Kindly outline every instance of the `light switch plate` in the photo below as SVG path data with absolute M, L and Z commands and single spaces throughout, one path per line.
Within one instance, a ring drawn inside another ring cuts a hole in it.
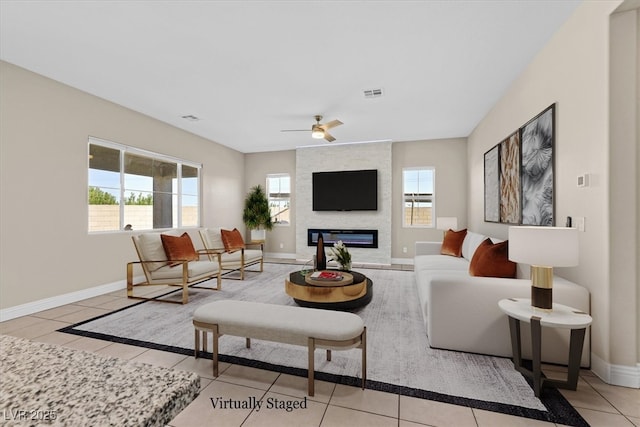
M 583 187 L 588 187 L 589 185 L 589 174 L 582 174 L 577 177 L 577 186 L 582 188 Z

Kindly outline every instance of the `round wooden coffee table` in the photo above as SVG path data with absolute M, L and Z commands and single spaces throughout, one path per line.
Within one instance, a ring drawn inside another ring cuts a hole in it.
M 285 292 L 292 297 L 297 304 L 304 307 L 323 308 L 337 310 L 348 310 L 364 306 L 371 301 L 373 293 L 371 280 L 362 274 L 354 271 L 342 272 L 343 279 L 339 281 L 322 281 L 310 279 L 310 273 L 303 270 L 290 273 L 289 277 L 285 281 Z

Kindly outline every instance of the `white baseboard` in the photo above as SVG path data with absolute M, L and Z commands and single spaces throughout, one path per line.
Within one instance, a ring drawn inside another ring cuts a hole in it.
M 285 259 L 294 259 L 296 258 L 296 254 L 292 253 L 275 253 L 265 252 L 264 254 L 264 258 Z
M 43 299 L 32 302 L 19 305 L 0 310 L 0 321 L 4 321 L 50 309 L 108 293 L 126 288 L 126 280 L 119 281 L 90 288 L 61 295 Z
M 414 265 L 414 258 L 392 258 L 392 264 L 409 265 Z
M 640 388 L 640 364 L 636 364 L 636 366 L 614 365 L 607 362 L 592 353 L 591 356 L 591 371 L 601 379 L 608 384 L 633 388 Z

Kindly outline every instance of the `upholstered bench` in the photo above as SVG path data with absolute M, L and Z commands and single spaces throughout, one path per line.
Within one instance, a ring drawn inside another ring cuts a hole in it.
M 327 349 L 327 360 L 331 361 L 331 350 L 343 350 L 353 348 L 362 348 L 362 388 L 364 389 L 366 378 L 366 328 L 362 319 L 357 315 L 345 312 L 232 300 L 220 300 L 205 305 L 196 309 L 193 315 L 193 322 L 195 329 L 195 357 L 198 358 L 200 349 L 207 351 L 207 336 L 210 331 L 213 335 L 213 376 L 218 377 L 218 338 L 224 334 L 245 337 L 248 349 L 252 338 L 303 346 L 308 346 L 308 396 L 314 396 L 314 354 L 316 348 Z M 202 336 L 202 348 L 200 346 Z

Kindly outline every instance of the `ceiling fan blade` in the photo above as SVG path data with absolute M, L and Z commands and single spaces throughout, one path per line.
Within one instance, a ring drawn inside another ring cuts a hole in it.
M 335 141 L 335 138 L 327 132 L 325 130 L 324 135 L 324 139 L 329 142 L 331 142 Z
M 329 122 L 322 125 L 325 130 L 330 129 L 332 128 L 343 124 L 341 121 L 337 120 L 333 120 Z

